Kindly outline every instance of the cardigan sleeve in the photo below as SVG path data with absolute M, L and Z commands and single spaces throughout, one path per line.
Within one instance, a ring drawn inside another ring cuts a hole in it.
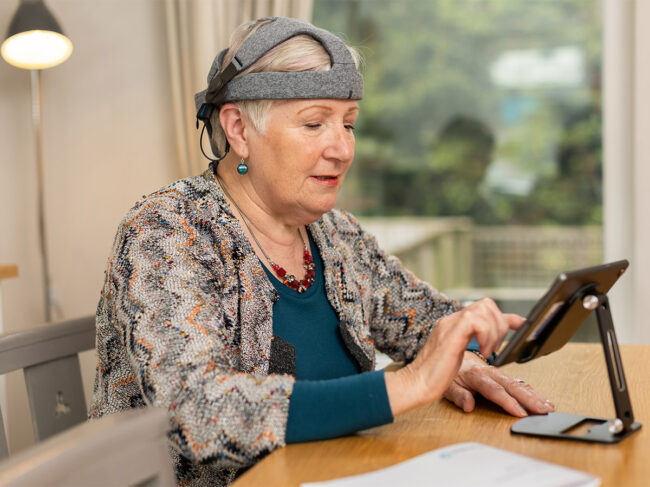
M 136 382 L 145 404 L 168 409 L 171 422 L 170 438 L 173 446 L 185 457 L 194 462 L 210 462 L 224 468 L 249 466 L 284 443 L 289 405 L 294 379 L 286 375 L 263 376 L 239 372 L 236 367 L 240 337 L 224 309 L 224 297 L 230 293 L 239 293 L 238 276 L 224 270 L 227 260 L 241 258 L 234 252 L 227 255 L 219 231 L 228 232 L 227 226 L 207 225 L 205 219 L 192 203 L 177 197 L 160 196 L 147 199 L 133 208 L 118 230 L 98 310 L 98 350 L 102 379 L 95 387 L 96 409 L 107 411 L 128 408 L 127 400 L 120 396 L 121 385 Z M 132 375 L 118 371 L 121 360 L 127 363 Z
M 368 277 L 363 281 L 366 288 L 361 294 L 366 297 L 364 313 L 375 347 L 390 356 L 393 360 L 410 362 L 424 344 L 429 334 L 438 320 L 461 309 L 460 303 L 439 292 L 427 283 L 419 279 L 394 256 L 388 254 L 379 246 L 375 237 L 363 229 L 352 215 L 342 212 L 347 218 L 354 231 L 347 231 L 348 237 L 352 239 L 352 244 L 357 275 Z

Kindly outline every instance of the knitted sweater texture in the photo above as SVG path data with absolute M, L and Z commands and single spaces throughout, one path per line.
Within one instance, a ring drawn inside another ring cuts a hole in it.
M 180 180 L 136 203 L 118 227 L 97 311 L 97 341 L 98 363 L 90 414 L 91 419 L 130 408 L 148 406 L 167 408 L 170 420 L 170 442 L 179 485 L 228 485 L 242 468 L 249 467 L 275 449 L 284 445 L 290 397 L 295 379 L 292 375 L 272 373 L 272 310 L 277 294 L 209 170 L 200 176 Z M 414 277 L 396 258 L 386 255 L 350 214 L 334 209 L 308 227 L 323 259 L 326 296 L 337 314 L 344 343 L 363 371 L 373 370 L 375 347 L 396 360 L 410 361 L 424 343 L 436 320 L 459 309 L 459 305 Z

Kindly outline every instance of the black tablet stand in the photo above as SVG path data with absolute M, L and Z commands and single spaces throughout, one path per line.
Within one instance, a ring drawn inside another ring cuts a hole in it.
M 616 418 L 612 419 L 596 418 L 582 415 L 553 412 L 546 415 L 537 415 L 526 417 L 516 422 L 511 428 L 511 432 L 515 434 L 611 444 L 620 442 L 641 428 L 641 424 L 634 421 L 631 403 L 610 310 L 607 295 L 599 292 L 592 288 L 582 288 L 576 292 L 574 305 L 581 306 L 590 311 L 596 310 L 598 324 L 606 362 L 615 408 Z M 596 423 L 585 435 L 575 435 L 568 432 L 583 423 L 589 424 Z

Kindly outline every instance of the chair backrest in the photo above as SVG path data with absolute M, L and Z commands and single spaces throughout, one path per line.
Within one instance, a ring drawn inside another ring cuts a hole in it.
M 95 348 L 95 317 L 91 316 L 47 325 L 19 332 L 0 336 L 0 375 L 21 369 L 24 373 L 33 427 L 36 440 L 40 441 L 85 421 L 87 417 L 87 410 L 84 394 L 78 352 Z M 6 457 L 8 453 L 5 431 L 0 414 L 0 459 Z
M 176 485 L 167 438 L 169 423 L 165 409 L 145 408 L 125 411 L 81 424 L 40 443 L 29 449 L 0 462 L 0 485 L 7 487 L 102 486 L 172 487 Z

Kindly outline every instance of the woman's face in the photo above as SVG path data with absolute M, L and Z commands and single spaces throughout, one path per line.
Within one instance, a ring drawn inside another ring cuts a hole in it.
M 356 100 L 312 99 L 308 100 L 288 100 L 273 104 L 268 113 L 265 132 L 261 134 L 252 129 L 247 134 L 249 154 L 247 163 L 249 167 L 248 177 L 262 203 L 270 213 L 292 224 L 304 224 L 312 222 L 334 207 L 346 173 L 354 157 L 355 140 L 353 131 L 359 108 Z

